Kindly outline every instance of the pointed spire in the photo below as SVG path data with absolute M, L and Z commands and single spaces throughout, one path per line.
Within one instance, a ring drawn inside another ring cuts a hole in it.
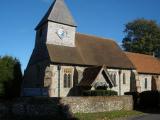
M 75 22 L 69 10 L 64 1 L 65 0 L 54 0 L 53 4 L 51 6 L 45 15 L 35 29 L 37 30 L 41 25 L 48 21 L 52 21 L 58 23 L 64 24 L 67 25 L 73 26 L 77 27 L 76 26 Z

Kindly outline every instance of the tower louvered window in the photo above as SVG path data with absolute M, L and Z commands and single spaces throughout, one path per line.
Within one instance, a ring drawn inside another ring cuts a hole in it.
M 71 88 L 72 86 L 72 69 L 67 68 L 65 69 L 64 70 L 64 88 Z

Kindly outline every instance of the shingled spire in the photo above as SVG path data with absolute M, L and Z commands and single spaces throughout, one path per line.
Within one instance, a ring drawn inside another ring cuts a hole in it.
M 65 0 L 55 0 L 45 15 L 35 29 L 37 30 L 39 27 L 48 21 L 50 21 L 63 24 L 76 27 L 75 21 L 74 20 L 69 10 L 64 1 Z

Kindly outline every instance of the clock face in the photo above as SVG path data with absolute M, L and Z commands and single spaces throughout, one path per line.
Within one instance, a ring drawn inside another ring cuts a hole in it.
M 67 36 L 67 33 L 64 29 L 60 28 L 62 29 L 58 29 L 56 33 L 57 33 L 58 37 L 62 40 Z

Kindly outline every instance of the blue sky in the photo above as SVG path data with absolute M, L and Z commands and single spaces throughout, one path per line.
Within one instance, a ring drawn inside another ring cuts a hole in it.
M 156 20 L 160 24 L 160 13 L 159 15 L 160 7 L 160 0 L 65 0 L 78 26 L 77 31 L 82 33 L 91 34 L 99 36 L 113 39 L 120 44 L 124 36 L 123 29 L 124 31 L 124 25 L 128 22 L 138 18 L 143 18 Z M 35 27 L 48 9 L 53 0 L 0 0 L 0 56 L 7 55 L 11 55 L 19 59 L 22 65 L 22 69 L 25 69 L 28 62 L 34 46 L 35 40 L 35 33 L 34 29 Z

